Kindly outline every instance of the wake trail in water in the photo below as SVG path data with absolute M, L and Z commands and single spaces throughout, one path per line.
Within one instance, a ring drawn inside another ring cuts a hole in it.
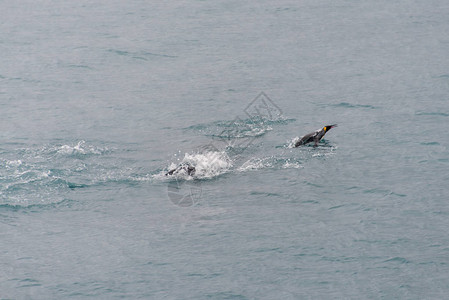
M 111 183 L 127 183 L 144 180 L 149 180 L 148 176 L 139 174 L 128 162 L 114 155 L 117 149 L 101 147 L 81 141 L 71 144 L 49 144 L 41 146 L 24 147 L 3 152 L 0 161 L 2 165 L 0 169 L 0 206 L 12 206 L 27 207 L 35 205 L 46 205 L 58 203 L 68 199 L 72 190 Z
M 221 121 L 191 126 L 184 129 L 196 131 L 201 134 L 212 137 L 211 147 L 207 147 L 185 154 L 180 158 L 174 157 L 167 166 L 151 177 L 156 180 L 182 180 L 211 179 L 226 173 L 239 173 L 264 169 L 301 169 L 306 161 L 315 157 L 326 157 L 333 154 L 335 147 L 330 146 L 324 139 L 317 148 L 305 146 L 297 149 L 295 145 L 300 138 L 296 137 L 283 145 L 270 150 L 264 148 L 262 153 L 258 152 L 257 141 L 268 132 L 273 130 L 273 126 L 280 125 L 285 125 L 295 119 L 267 120 L 260 118 L 243 120 L 239 119 L 229 122 Z

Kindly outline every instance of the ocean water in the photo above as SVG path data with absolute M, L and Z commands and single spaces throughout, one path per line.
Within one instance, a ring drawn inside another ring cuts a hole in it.
M 449 292 L 449 134 L 449 2 L 441 0 L 357 1 L 346 0 L 328 1 L 60 1 L 0 1 L 0 299 L 298 299 L 444 299 Z M 318 146 L 291 147 L 299 137 L 322 126 L 337 123 Z M 186 164 L 196 167 L 194 175 L 182 170 L 166 176 L 169 171 Z

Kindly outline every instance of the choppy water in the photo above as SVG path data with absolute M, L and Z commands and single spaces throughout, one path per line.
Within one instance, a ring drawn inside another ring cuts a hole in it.
M 0 279 L 0 299 L 123 298 L 170 299 L 278 299 L 331 298 L 442 299 L 449 293 L 449 194 L 447 186 L 449 179 L 449 105 L 449 4 L 444 1 L 260 1 L 252 4 L 233 1 L 179 1 L 172 3 L 105 1 L 42 1 L 0 2 Z M 338 122 L 318 147 L 291 147 L 302 134 Z M 167 176 L 167 172 L 181 164 L 195 165 L 195 175 L 182 172 Z

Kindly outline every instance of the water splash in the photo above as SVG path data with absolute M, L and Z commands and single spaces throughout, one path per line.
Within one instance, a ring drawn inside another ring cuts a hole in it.
M 177 162 L 173 162 L 164 170 L 154 176 L 155 179 L 161 179 L 172 178 L 188 180 L 197 179 L 208 179 L 216 177 L 229 171 L 229 170 L 233 165 L 232 161 L 225 151 L 203 151 L 205 152 L 193 153 L 185 153 L 184 157 Z M 194 173 L 189 174 L 185 169 L 179 167 L 184 165 L 192 166 L 195 170 Z M 175 172 L 171 175 L 167 175 L 170 170 L 175 170 L 179 168 L 179 171 Z
M 291 140 L 286 142 L 288 143 L 285 146 L 285 148 L 290 148 L 288 149 L 295 148 L 296 143 L 300 141 L 298 140 L 302 139 L 300 137 L 296 137 Z

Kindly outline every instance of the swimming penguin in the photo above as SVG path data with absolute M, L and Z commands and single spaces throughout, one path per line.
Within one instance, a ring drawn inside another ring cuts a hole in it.
M 192 176 L 194 175 L 196 170 L 194 166 L 187 162 L 183 163 L 182 163 L 175 168 L 170 170 L 165 174 L 166 176 L 171 175 L 176 175 L 182 172 L 188 174 L 186 175 Z
M 326 133 L 326 132 L 335 127 L 337 127 L 337 123 L 332 125 L 327 125 L 322 128 L 317 130 L 314 132 L 304 135 L 299 141 L 295 143 L 295 147 L 300 147 L 298 146 L 304 145 L 311 142 L 314 142 L 314 147 L 316 147 L 317 146 L 319 141 L 323 138 Z

